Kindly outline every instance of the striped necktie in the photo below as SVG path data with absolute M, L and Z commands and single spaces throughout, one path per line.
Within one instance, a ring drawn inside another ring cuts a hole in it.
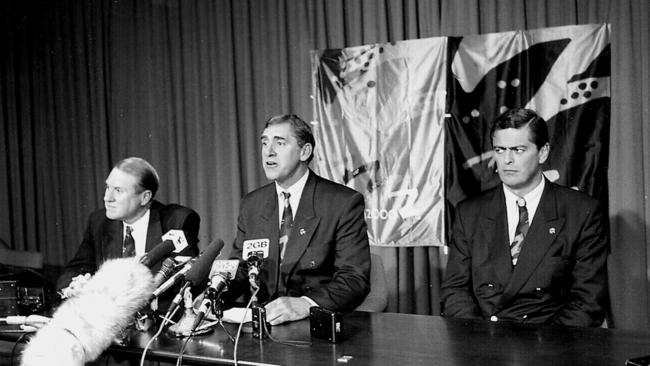
M 284 208 L 281 222 L 279 240 L 280 259 L 282 259 L 284 255 L 285 249 L 291 230 L 293 220 L 293 216 L 291 207 L 289 199 L 291 194 L 287 192 L 282 192 L 284 200 Z
M 126 233 L 124 237 L 122 251 L 122 257 L 130 257 L 135 256 L 135 242 L 133 237 L 131 233 L 132 233 L 133 229 L 132 227 L 127 225 L 126 228 Z
M 518 257 L 520 253 L 522 244 L 525 237 L 528 231 L 529 227 L 529 223 L 528 212 L 526 206 L 526 201 L 522 198 L 517 199 L 517 204 L 519 211 L 519 219 L 518 224 L 516 228 L 515 235 L 514 239 L 510 246 L 511 257 L 513 267 L 517 264 Z

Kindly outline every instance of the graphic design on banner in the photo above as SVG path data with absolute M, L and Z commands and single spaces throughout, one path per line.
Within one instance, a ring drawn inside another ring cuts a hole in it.
M 534 109 L 547 121 L 552 152 L 544 166 L 545 176 L 552 181 L 584 191 L 599 199 L 606 207 L 610 101 L 610 61 L 609 24 L 570 26 L 457 37 L 442 37 L 312 52 L 312 70 L 316 150 L 315 169 L 323 176 L 364 193 L 371 245 L 392 246 L 440 245 L 446 242 L 445 234 L 454 206 L 460 201 L 498 184 L 489 131 L 493 120 L 507 109 L 522 107 Z
M 364 194 L 369 235 L 371 245 L 404 246 L 442 245 L 444 234 L 444 162 L 443 129 L 446 82 L 446 38 L 435 38 L 312 52 L 312 63 L 316 148 L 315 168 L 320 175 L 353 188 Z
M 607 174 L 610 104 L 610 59 L 609 26 L 604 24 L 559 27 L 453 38 L 449 39 L 450 57 L 450 69 L 448 73 L 448 110 L 452 116 L 447 121 L 446 154 L 449 160 L 446 172 L 446 198 L 453 206 L 465 198 L 497 185 L 499 180 L 495 170 L 489 133 L 491 122 L 505 110 L 520 107 L 533 108 L 548 122 L 551 153 L 543 171 L 549 180 L 584 191 L 607 203 Z

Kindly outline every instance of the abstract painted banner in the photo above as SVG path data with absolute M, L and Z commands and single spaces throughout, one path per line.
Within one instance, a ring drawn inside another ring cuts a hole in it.
M 371 245 L 396 246 L 441 245 L 444 234 L 443 214 L 444 210 L 444 138 L 443 131 L 445 107 L 446 59 L 447 51 L 445 38 L 433 38 L 318 52 L 312 52 L 312 66 L 314 82 L 314 129 L 317 140 L 315 165 L 319 174 L 353 188 L 364 194 L 366 203 L 366 217 Z
M 498 177 L 495 173 L 489 134 L 490 122 L 508 108 L 526 107 L 535 109 L 548 123 L 552 147 L 545 173 L 550 180 L 585 191 L 605 202 L 607 194 L 606 171 L 610 107 L 610 50 L 608 25 L 581 25 L 460 37 L 441 37 L 312 52 L 314 116 L 313 125 L 317 143 L 314 168 L 325 177 L 353 188 L 365 195 L 367 220 L 371 245 L 386 246 L 444 245 L 447 220 L 453 208 L 460 200 L 498 184 Z
M 453 206 L 463 199 L 495 186 L 499 181 L 492 155 L 489 132 L 491 122 L 506 109 L 521 107 L 535 109 L 547 122 L 552 152 L 544 168 L 546 177 L 550 180 L 588 193 L 607 204 L 607 173 L 610 109 L 610 58 L 609 25 L 602 24 L 571 26 L 470 36 L 459 38 L 449 38 L 450 60 L 448 78 L 448 109 L 450 116 L 446 122 L 447 141 L 446 198 Z

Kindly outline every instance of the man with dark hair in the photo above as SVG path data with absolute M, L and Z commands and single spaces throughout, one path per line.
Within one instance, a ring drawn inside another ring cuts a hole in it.
M 131 157 L 122 160 L 115 165 L 106 180 L 104 199 L 104 208 L 93 212 L 89 217 L 82 242 L 75 255 L 66 266 L 64 272 L 58 280 L 57 287 L 60 290 L 70 285 L 74 277 L 88 273 L 93 274 L 102 263 L 108 259 L 126 256 L 141 256 L 162 241 L 162 236 L 172 230 L 182 230 L 188 245 L 179 255 L 194 256 L 198 254 L 198 235 L 200 220 L 199 215 L 191 209 L 175 204 L 165 205 L 153 199 L 159 187 L 159 180 L 157 172 L 146 160 L 136 157 Z
M 495 161 L 502 184 L 458 205 L 453 226 L 448 265 L 442 287 L 443 316 L 537 323 L 560 324 L 576 326 L 599 326 L 604 318 L 608 302 L 606 259 L 608 251 L 607 219 L 596 200 L 583 193 L 551 183 L 542 175 L 542 166 L 548 158 L 550 149 L 546 122 L 533 111 L 526 109 L 512 109 L 500 115 L 492 126 L 491 135 Z
M 246 195 L 241 201 L 237 232 L 232 253 L 234 257 L 242 259 L 246 253 L 243 248 L 247 243 L 266 242 L 270 250 L 261 268 L 259 301 L 266 302 L 267 319 L 272 325 L 302 319 L 308 316 L 310 306 L 319 306 L 336 311 L 351 311 L 362 302 L 369 291 L 370 256 L 366 224 L 364 218 L 364 199 L 361 194 L 349 188 L 320 177 L 310 170 L 308 165 L 313 156 L 315 141 L 309 125 L 296 115 L 280 115 L 271 118 L 267 121 L 261 137 L 263 166 L 267 179 L 275 181 Z M 235 296 L 249 291 L 248 282 L 241 270 L 229 291 Z

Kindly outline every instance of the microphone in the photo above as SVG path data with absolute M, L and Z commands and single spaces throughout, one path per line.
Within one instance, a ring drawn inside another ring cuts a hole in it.
M 168 240 L 172 241 L 175 247 L 174 252 L 179 253 L 187 247 L 188 243 L 186 237 L 185 232 L 182 230 L 171 229 L 161 237 L 164 241 Z
M 252 288 L 255 289 L 259 288 L 258 282 L 260 270 L 262 265 L 262 260 L 256 255 L 252 255 L 247 258 L 248 268 L 248 272 L 249 282 Z
M 192 287 L 205 287 L 212 264 L 224 246 L 224 241 L 220 239 L 215 239 L 199 257 L 196 261 L 194 266 L 188 272 L 185 277 L 186 281 L 190 283 Z
M 260 258 L 269 258 L 269 249 L 270 241 L 267 237 L 263 239 L 253 239 L 244 241 L 242 251 L 243 249 L 242 259 L 247 260 L 250 256 L 254 255 Z
M 140 258 L 140 263 L 141 263 L 150 268 L 172 253 L 173 252 L 178 253 L 185 249 L 188 245 L 184 232 L 181 230 L 170 230 L 162 236 L 162 242 L 158 244 L 151 250 Z
M 192 324 L 190 334 L 194 332 L 202 321 L 203 319 L 209 311 L 212 305 L 212 299 L 206 297 L 203 301 L 200 307 Z
M 167 240 L 158 244 L 151 250 L 143 255 L 139 260 L 140 263 L 150 268 L 152 267 L 165 257 L 169 255 L 174 249 L 174 245 L 172 241 Z
M 68 299 L 61 304 L 48 324 L 39 329 L 23 351 L 22 365 L 28 366 L 48 364 L 55 365 L 68 365 L 81 366 L 94 360 L 104 352 L 115 338 L 132 322 L 134 314 L 147 304 L 149 295 L 153 289 L 153 277 L 149 269 L 132 257 L 107 260 L 88 281 L 77 296 Z
M 195 261 L 193 258 L 186 263 L 184 265 L 181 269 L 160 285 L 151 293 L 150 297 L 150 301 L 156 298 L 173 286 L 180 280 L 185 277 L 186 273 L 191 269 Z
M 206 290 L 206 297 L 209 297 L 214 300 L 218 299 L 222 293 L 228 290 L 228 285 L 230 280 L 235 277 L 239 264 L 239 260 L 215 260 L 212 265 L 209 278 L 210 280 L 208 287 Z
M 248 275 L 250 284 L 253 289 L 259 288 L 258 280 L 261 267 L 262 268 L 263 260 L 269 256 L 269 247 L 270 241 L 267 237 L 263 239 L 254 239 L 243 241 L 243 259 L 247 261 L 248 265 Z
M 210 280 L 208 287 L 204 292 L 205 296 L 196 315 L 186 314 L 178 322 L 172 330 L 172 326 L 170 329 L 175 336 L 188 336 L 193 335 L 205 317 L 210 311 L 211 307 L 217 302 L 222 293 L 228 290 L 229 280 L 235 277 L 239 264 L 239 260 L 214 260 L 211 267 L 209 276 Z
M 176 263 L 174 259 L 169 257 L 163 261 L 159 270 L 154 276 L 154 286 L 158 287 L 166 280 L 167 280 L 174 271 L 176 267 Z
M 185 282 L 181 289 L 172 301 L 167 311 L 170 315 L 176 309 L 182 300 L 182 296 L 187 288 L 197 286 L 205 283 L 208 273 L 210 269 L 210 265 L 218 255 L 224 246 L 224 242 L 220 239 L 215 239 L 208 247 L 198 258 L 192 268 L 187 270 L 185 276 Z

